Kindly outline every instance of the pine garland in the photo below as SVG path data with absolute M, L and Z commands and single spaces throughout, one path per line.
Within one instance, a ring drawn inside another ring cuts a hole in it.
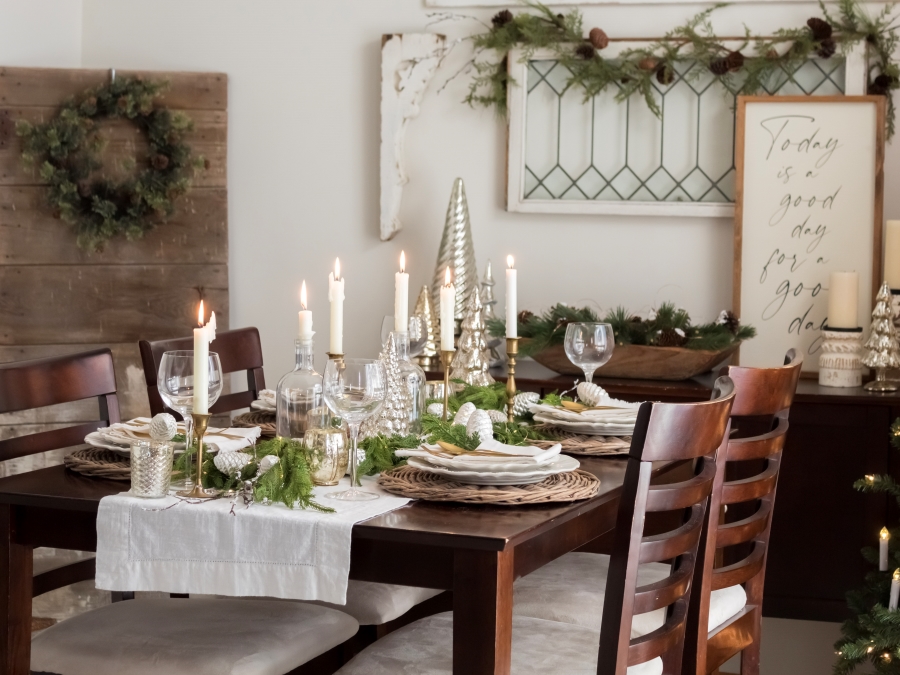
M 871 546 L 862 550 L 863 558 L 876 568 L 865 576 L 863 587 L 847 593 L 848 606 L 854 616 L 842 624 L 842 638 L 835 643 L 837 658 L 833 671 L 836 675 L 846 675 L 869 662 L 877 673 L 900 674 L 900 611 L 889 611 L 886 607 L 888 603 L 892 575 L 895 569 L 900 568 L 900 528 L 889 528 L 890 534 L 888 560 L 888 571 L 877 571 L 878 551 Z M 890 475 L 870 475 L 856 481 L 853 486 L 859 492 L 890 495 L 900 503 L 900 486 Z M 900 418 L 891 425 L 891 443 L 895 449 L 900 449 Z
M 414 435 L 403 436 L 396 434 L 389 437 L 382 434 L 378 434 L 367 438 L 359 442 L 359 446 L 364 449 L 366 456 L 365 460 L 358 466 L 357 475 L 372 476 L 398 466 L 406 464 L 406 459 L 397 457 L 393 452 L 398 449 L 418 448 L 421 442 L 418 436 Z
M 174 200 L 188 191 L 193 170 L 205 166 L 204 158 L 194 158 L 184 138 L 194 125 L 184 113 L 171 111 L 159 105 L 157 100 L 167 88 L 167 83 L 142 80 L 138 78 L 122 78 L 90 90 L 63 103 L 57 116 L 45 123 L 35 125 L 23 120 L 17 123 L 16 130 L 23 143 L 22 161 L 27 166 L 38 165 L 41 179 L 48 184 L 47 199 L 55 216 L 73 225 L 77 235 L 77 246 L 88 251 L 101 251 L 111 238 L 123 235 L 129 239 L 140 238 L 160 220 L 172 215 Z M 146 135 L 150 150 L 144 164 L 134 177 L 117 184 L 105 178 L 93 179 L 92 174 L 103 167 L 100 158 L 103 148 L 96 131 L 98 122 L 105 119 L 125 119 L 131 121 Z
M 524 62 L 528 60 L 540 49 L 551 49 L 556 59 L 571 73 L 565 86 L 580 88 L 586 101 L 609 87 L 615 87 L 617 101 L 624 101 L 639 93 L 655 115 L 662 116 L 654 95 L 654 81 L 666 85 L 673 81 L 680 66 L 699 64 L 719 78 L 728 90 L 736 94 L 750 95 L 759 93 L 776 78 L 792 73 L 812 57 L 829 58 L 839 49 L 844 53 L 857 44 L 865 43 L 868 47 L 868 93 L 887 96 L 887 136 L 892 138 L 895 125 L 895 114 L 891 92 L 900 86 L 900 67 L 892 60 L 898 39 L 892 21 L 893 5 L 888 5 L 875 17 L 868 16 L 857 0 L 838 0 L 838 15 L 832 16 L 820 0 L 823 19 L 812 17 L 804 27 L 777 30 L 772 38 L 755 37 L 747 30 L 741 46 L 735 50 L 725 47 L 715 35 L 709 17 L 720 5 L 707 9 L 646 47 L 626 50 L 615 58 L 604 58 L 599 52 L 609 44 L 606 35 L 599 27 L 592 29 L 588 38 L 584 37 L 582 14 L 574 9 L 565 14 L 557 14 L 536 0 L 525 0 L 528 10 L 517 14 L 504 10 L 495 16 L 488 31 L 471 37 L 476 54 L 471 63 L 474 73 L 465 102 L 472 106 L 494 107 L 501 116 L 507 113 L 507 85 L 516 84 L 507 71 L 511 49 L 522 48 Z M 758 57 L 745 57 L 742 51 L 752 46 Z M 493 55 L 486 59 L 478 58 L 485 53 Z
M 477 409 L 506 411 L 507 395 L 504 382 L 496 382 L 485 386 L 468 384 L 460 379 L 452 379 L 451 383 L 462 386 L 461 390 L 454 393 L 448 397 L 448 409 L 451 414 L 455 414 L 464 403 L 471 402 Z M 431 399 L 426 403 L 443 403 L 442 399 Z
M 726 311 L 724 321 L 692 325 L 689 313 L 667 301 L 661 305 L 650 318 L 642 319 L 621 306 L 609 311 L 601 321 L 611 324 L 617 345 L 672 346 L 682 346 L 689 349 L 717 351 L 756 336 L 756 330 L 751 326 L 741 326 L 737 318 Z M 519 337 L 529 339 L 520 345 L 519 353 L 524 356 L 533 355 L 551 346 L 564 343 L 566 328 L 572 322 L 597 322 L 601 320 L 596 312 L 586 307 L 580 309 L 558 304 L 539 316 L 527 311 L 520 314 L 518 318 Z M 488 330 L 495 335 L 505 335 L 505 320 L 493 319 L 488 321 Z

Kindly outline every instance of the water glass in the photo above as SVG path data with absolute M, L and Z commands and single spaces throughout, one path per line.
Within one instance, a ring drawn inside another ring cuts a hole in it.
M 173 443 L 166 441 L 158 441 L 138 440 L 131 443 L 131 494 L 138 497 L 147 498 L 158 498 L 166 496 L 169 490 L 173 463 Z
M 570 361 L 584 371 L 586 382 L 591 382 L 595 370 L 608 362 L 612 355 L 615 343 L 613 330 L 611 325 L 606 323 L 589 323 L 571 323 L 567 326 L 564 345 L 566 353 Z

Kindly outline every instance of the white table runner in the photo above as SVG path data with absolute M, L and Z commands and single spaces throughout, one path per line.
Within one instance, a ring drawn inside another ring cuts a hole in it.
M 350 479 L 345 477 L 337 487 L 315 487 L 315 501 L 337 510 L 333 513 L 287 508 L 280 504 L 271 506 L 234 504 L 226 498 L 200 504 L 183 502 L 172 496 L 154 500 L 137 498 L 124 493 L 100 500 L 97 527 L 96 585 L 99 589 L 118 591 L 150 591 L 241 596 L 262 596 L 301 600 L 317 600 L 344 605 L 350 564 L 351 529 L 354 524 L 406 505 L 411 500 L 394 496 L 380 489 L 373 478 L 362 478 L 363 488 L 381 495 L 376 501 L 346 502 L 322 498 L 326 492 L 348 489 Z

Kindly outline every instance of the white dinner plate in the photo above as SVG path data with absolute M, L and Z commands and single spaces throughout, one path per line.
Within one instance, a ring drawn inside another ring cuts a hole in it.
M 253 409 L 268 412 L 276 412 L 276 407 L 272 406 L 265 402 L 261 400 L 256 400 L 251 403 L 250 407 Z
M 534 418 L 536 422 L 540 422 L 561 428 L 566 430 L 585 435 L 626 436 L 632 435 L 635 427 L 635 423 L 625 424 L 597 423 L 587 422 L 575 422 L 542 415 L 537 413 Z
M 84 442 L 93 447 L 112 450 L 117 452 L 125 456 L 130 456 L 130 442 L 128 445 L 118 444 L 107 439 L 99 432 L 92 432 L 85 437 Z M 175 443 L 174 448 L 175 452 L 183 452 L 185 448 L 185 443 Z
M 442 476 L 456 482 L 479 485 L 516 485 L 537 483 L 552 475 L 575 470 L 580 466 L 580 462 L 575 458 L 565 455 L 557 455 L 550 464 L 542 467 L 532 467 L 526 471 L 480 471 L 458 470 L 432 464 L 426 460 L 414 457 L 410 457 L 407 461 L 410 466 Z

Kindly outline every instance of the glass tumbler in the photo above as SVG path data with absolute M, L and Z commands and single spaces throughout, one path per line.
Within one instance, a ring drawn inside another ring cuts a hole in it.
M 131 494 L 138 497 L 147 498 L 157 498 L 164 497 L 168 494 L 172 473 L 174 446 L 170 441 L 158 441 L 138 440 L 131 443 Z

